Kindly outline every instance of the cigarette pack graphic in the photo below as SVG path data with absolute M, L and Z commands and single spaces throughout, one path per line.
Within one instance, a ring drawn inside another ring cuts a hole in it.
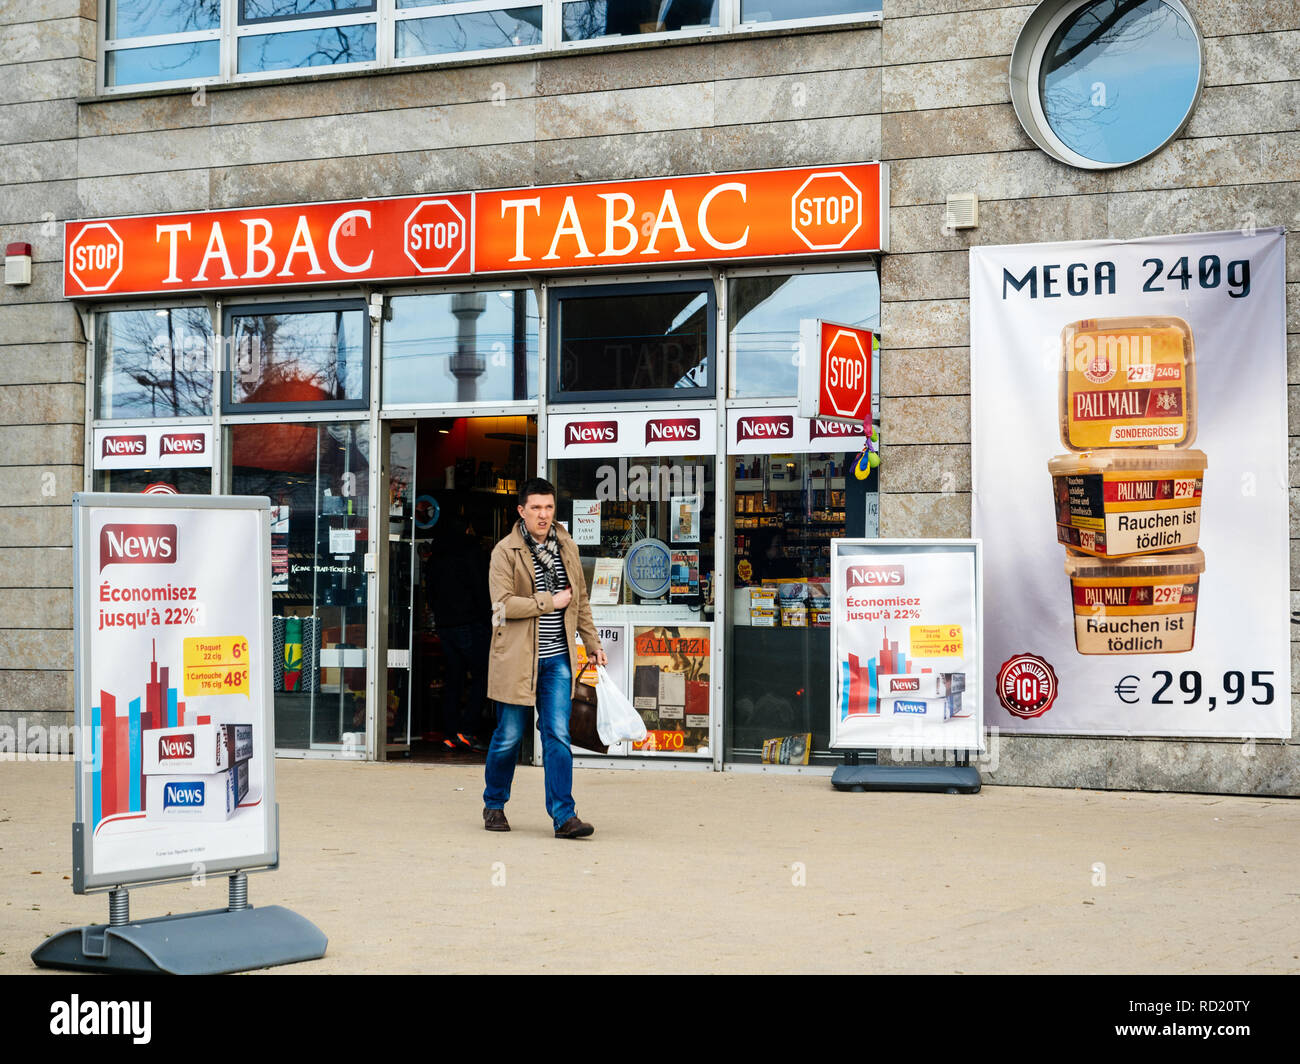
M 222 772 L 210 774 L 155 775 L 146 777 L 148 790 L 147 819 L 154 820 L 224 822 L 233 815 L 239 803 L 247 796 L 249 785 L 248 761 L 243 761 Z
M 962 704 L 962 693 L 957 693 L 935 697 L 922 697 L 915 695 L 889 695 L 882 693 L 880 697 L 881 713 L 887 716 L 907 716 L 926 719 L 946 720 L 961 714 Z
M 1189 651 L 1193 648 L 1200 575 L 1205 569 L 1205 556 L 1198 547 L 1159 555 L 1109 560 L 1069 553 L 1064 566 L 1071 583 L 1077 651 L 1082 654 L 1172 653 Z
M 253 730 L 251 724 L 222 724 L 203 723 L 179 727 L 146 730 L 143 735 L 144 772 L 146 776 L 185 773 L 209 774 L 224 771 L 236 764 L 251 758 L 253 750 Z
M 883 674 L 878 677 L 879 690 L 882 697 L 895 696 L 930 698 L 959 694 L 965 690 L 965 673 L 955 673 L 919 672 L 904 674 Z

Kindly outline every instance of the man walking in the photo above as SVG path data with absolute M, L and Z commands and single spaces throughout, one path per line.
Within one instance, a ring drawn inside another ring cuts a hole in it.
M 575 633 L 580 634 L 589 656 L 602 666 L 607 660 L 595 630 L 576 544 L 555 522 L 556 490 L 547 480 L 536 478 L 524 482 L 519 494 L 519 523 L 494 547 L 489 568 L 489 584 L 493 608 L 493 628 L 489 660 L 488 695 L 497 702 L 498 721 L 486 756 L 483 820 L 487 831 L 510 831 L 503 809 L 508 800 L 520 742 L 536 705 L 542 741 L 546 806 L 558 838 L 575 839 L 591 835 L 595 828 L 577 817 L 572 792 L 572 757 L 569 739 L 569 716 L 576 672 Z

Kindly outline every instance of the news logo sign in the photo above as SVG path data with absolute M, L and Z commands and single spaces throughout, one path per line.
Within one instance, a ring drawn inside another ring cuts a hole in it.
M 112 564 L 174 564 L 178 559 L 177 525 L 173 524 L 124 523 L 120 524 L 106 524 L 100 529 L 99 546 L 99 571 Z

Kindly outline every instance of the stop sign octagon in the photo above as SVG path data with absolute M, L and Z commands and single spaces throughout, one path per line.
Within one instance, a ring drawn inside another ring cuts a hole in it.
M 403 249 L 418 271 L 425 274 L 448 272 L 465 252 L 468 228 L 464 216 L 448 199 L 421 200 L 404 222 Z
M 839 326 L 823 347 L 821 365 L 821 413 L 855 420 L 864 418 L 863 409 L 870 396 L 871 332 Z
M 840 171 L 812 174 L 792 196 L 792 230 L 810 250 L 819 251 L 837 250 L 845 247 L 863 223 L 863 199 L 861 190 Z
M 111 225 L 105 222 L 85 224 L 68 245 L 66 268 L 68 276 L 86 293 L 107 291 L 123 269 L 124 245 L 121 238 Z

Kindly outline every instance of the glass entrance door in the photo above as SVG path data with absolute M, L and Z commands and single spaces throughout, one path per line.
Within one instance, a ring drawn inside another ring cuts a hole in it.
M 495 722 L 486 695 L 486 670 L 491 611 L 486 572 L 492 548 L 515 522 L 518 485 L 536 469 L 536 417 L 526 416 L 432 418 L 395 426 L 390 430 L 388 534 L 388 753 L 428 759 L 480 760 Z

